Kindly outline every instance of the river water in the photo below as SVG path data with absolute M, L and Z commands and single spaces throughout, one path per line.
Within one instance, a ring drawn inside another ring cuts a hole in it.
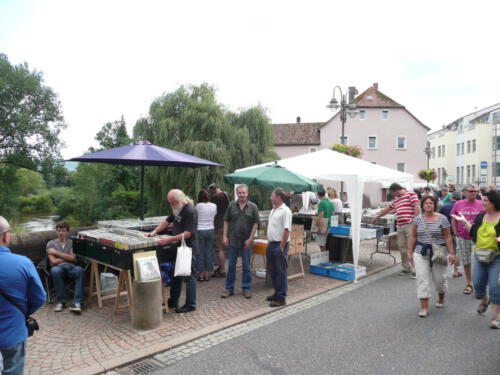
M 50 230 L 54 230 L 58 216 L 50 215 L 45 216 L 41 216 L 25 218 L 17 225 L 22 228 L 27 232 L 41 231 Z

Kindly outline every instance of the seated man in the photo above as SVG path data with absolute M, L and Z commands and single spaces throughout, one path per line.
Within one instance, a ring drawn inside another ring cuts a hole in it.
M 76 314 L 81 314 L 84 291 L 84 273 L 83 269 L 75 264 L 76 260 L 76 256 L 73 252 L 72 241 L 68 239 L 70 226 L 67 222 L 63 221 L 56 224 L 56 230 L 59 238 L 47 242 L 47 251 L 48 257 L 51 267 L 50 271 L 53 278 L 55 288 L 58 302 L 54 311 L 59 312 L 63 310 L 66 302 L 65 283 L 67 279 L 71 279 L 75 280 L 73 303 L 69 310 Z

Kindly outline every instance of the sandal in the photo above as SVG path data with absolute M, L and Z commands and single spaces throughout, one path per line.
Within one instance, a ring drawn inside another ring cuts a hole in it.
M 445 304 L 445 303 L 444 299 L 443 301 L 440 301 L 436 302 L 435 307 L 438 308 L 444 308 Z
M 428 310 L 422 309 L 421 309 L 418 314 L 418 315 L 420 318 L 424 318 L 427 317 L 428 313 Z
M 484 313 L 487 309 L 490 303 L 488 300 L 488 303 L 484 304 L 486 303 L 481 302 L 477 310 L 477 313 L 480 314 Z
M 473 286 L 471 285 L 466 285 L 466 286 L 463 291 L 464 294 L 469 295 L 473 292 Z
M 495 329 L 500 329 L 500 321 L 493 319 L 490 324 L 490 328 Z
M 460 272 L 455 272 L 457 273 L 453 273 L 453 277 L 460 277 L 464 275 Z
M 204 276 L 204 281 L 210 281 L 210 277 L 207 275 Z

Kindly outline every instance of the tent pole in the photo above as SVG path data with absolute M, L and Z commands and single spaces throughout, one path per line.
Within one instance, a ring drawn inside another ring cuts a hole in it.
M 141 165 L 141 181 L 140 185 L 141 203 L 141 214 L 140 219 L 143 220 L 144 220 L 144 165 Z

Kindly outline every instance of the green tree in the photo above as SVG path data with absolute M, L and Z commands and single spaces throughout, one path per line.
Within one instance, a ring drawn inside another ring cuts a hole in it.
M 199 86 L 182 86 L 172 93 L 165 94 L 153 101 L 150 108 L 148 117 L 139 119 L 133 129 L 135 138 L 149 141 L 154 144 L 223 164 L 225 167 L 181 168 L 149 167 L 146 176 L 146 194 L 150 203 L 148 209 L 150 215 L 163 214 L 169 209 L 165 202 L 165 196 L 170 188 L 179 188 L 194 198 L 200 189 L 204 189 L 211 181 L 223 185 L 223 175 L 235 169 L 276 159 L 277 155 L 272 150 L 272 127 L 264 109 L 259 106 L 247 109 L 238 113 L 227 111 L 216 99 L 215 90 L 206 83 Z
M 0 54 L 0 162 L 33 169 L 37 169 L 42 163 L 60 158 L 59 150 L 64 145 L 59 136 L 60 132 L 65 126 L 63 119 L 61 107 L 56 95 L 51 88 L 44 85 L 42 73 L 29 70 L 27 63 L 12 65 L 5 54 Z
M 17 193 L 22 196 L 35 195 L 45 193 L 47 192 L 47 186 L 41 174 L 37 172 L 23 168 L 18 168 L 15 174 L 17 179 L 19 188 Z

